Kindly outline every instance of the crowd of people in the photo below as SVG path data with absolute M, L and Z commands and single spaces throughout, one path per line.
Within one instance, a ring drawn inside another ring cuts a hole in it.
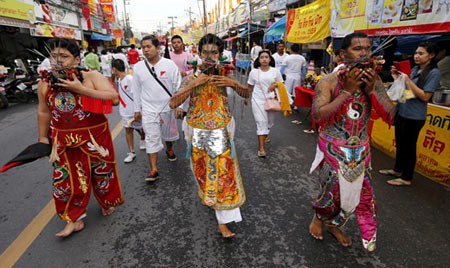
M 306 62 L 297 43 L 291 46 L 289 55 L 285 53 L 285 44 L 278 44 L 276 53 L 263 49 L 255 42 L 251 54 L 253 67 L 244 86 L 232 78 L 219 63 L 226 57 L 226 62 L 231 62 L 230 52 L 221 39 L 213 34 L 207 34 L 199 40 L 199 44 L 187 49 L 179 35 L 171 38 L 172 50 L 169 54 L 155 36 L 146 36 L 141 40 L 139 52 L 132 45 L 126 56 L 119 49 L 112 53 L 102 51 L 100 59 L 90 47 L 82 59 L 78 45 L 70 40 L 56 39 L 49 42 L 52 73 L 39 83 L 39 141 L 51 144 L 54 182 L 53 194 L 58 215 L 68 224 L 56 236 L 65 237 L 84 228 L 83 220 L 92 190 L 105 216 L 112 214 L 115 207 L 124 202 L 108 122 L 103 114 L 91 112 L 84 109 L 84 99 L 98 99 L 111 101 L 113 105 L 119 105 L 128 149 L 124 162 L 131 163 L 136 157 L 134 146 L 134 131 L 140 136 L 139 149 L 146 150 L 150 171 L 143 180 L 152 182 L 162 178 L 158 169 L 159 152 L 164 150 L 169 161 L 178 161 L 173 148 L 180 135 L 177 119 L 182 119 L 182 131 L 187 144 L 186 150 L 197 185 L 201 202 L 215 211 L 220 234 L 225 238 L 232 238 L 236 234 L 228 228 L 227 223 L 243 220 L 239 208 L 244 204 L 246 197 L 235 147 L 235 135 L 236 124 L 228 104 L 229 88 L 244 99 L 250 98 L 255 122 L 258 145 L 257 156 L 263 158 L 268 155 L 265 144 L 270 141 L 269 133 L 274 124 L 274 112 L 265 107 L 267 100 L 275 98 L 282 102 L 279 109 L 289 113 L 295 93 L 294 88 L 302 83 L 306 75 Z M 351 246 L 352 240 L 341 229 L 352 214 L 356 213 L 364 248 L 374 252 L 376 245 L 376 202 L 370 179 L 370 151 L 368 123 L 372 108 L 377 111 L 386 123 L 396 125 L 397 155 L 394 168 L 378 171 L 382 174 L 396 176 L 387 183 L 396 186 L 410 186 L 415 164 L 415 149 L 418 134 L 425 121 L 427 103 L 440 83 L 440 75 L 435 62 L 437 51 L 433 44 L 420 44 L 414 56 L 416 66 L 407 82 L 416 97 L 396 106 L 390 100 L 379 76 L 372 67 L 357 64 L 368 62 L 372 51 L 372 41 L 363 33 L 351 33 L 343 39 L 341 48 L 337 52 L 339 66 L 332 72 L 324 75 L 316 85 L 312 114 L 319 127 L 317 152 L 310 171 L 317 171 L 321 188 L 318 197 L 311 203 L 315 212 L 308 230 L 315 239 L 323 240 L 322 230 L 324 226 L 334 235 L 342 246 Z M 89 70 L 74 71 L 79 64 L 87 66 Z M 73 71 L 65 80 L 57 73 Z M 401 73 L 393 67 L 391 74 L 395 77 Z

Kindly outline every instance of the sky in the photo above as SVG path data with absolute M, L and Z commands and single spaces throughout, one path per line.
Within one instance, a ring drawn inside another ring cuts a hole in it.
M 126 10 L 129 15 L 131 26 L 133 31 L 137 31 L 151 33 L 158 30 L 161 26 L 164 32 L 170 30 L 172 20 L 168 18 L 170 16 L 177 17 L 174 21 L 174 25 L 175 27 L 183 25 L 189 21 L 188 11 L 190 7 L 193 14 L 191 14 L 192 18 L 196 17 L 200 17 L 200 7 L 203 11 L 203 5 L 202 1 L 194 0 L 127 0 Z M 116 0 L 119 17 L 121 21 L 123 17 L 123 0 Z M 213 4 L 221 0 L 205 0 L 207 6 L 213 6 Z

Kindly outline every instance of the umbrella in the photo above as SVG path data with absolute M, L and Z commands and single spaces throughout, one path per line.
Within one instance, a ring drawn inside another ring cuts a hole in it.
M 31 162 L 43 157 L 51 155 L 50 154 L 52 149 L 51 144 L 47 144 L 38 142 L 29 146 L 12 159 L 2 167 L 0 169 L 0 173 L 4 172 L 11 168 L 27 163 Z

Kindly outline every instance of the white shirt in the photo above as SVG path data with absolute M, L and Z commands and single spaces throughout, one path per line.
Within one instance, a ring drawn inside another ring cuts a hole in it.
M 273 82 L 283 81 L 282 76 L 279 70 L 275 68 L 271 67 L 268 71 L 263 71 L 259 69 L 254 69 L 250 72 L 248 80 L 248 84 L 254 86 L 252 94 L 252 98 L 260 102 L 264 102 L 269 96 L 268 88 Z
M 258 57 L 259 53 L 262 49 L 262 47 L 258 45 L 257 45 L 253 47 L 252 47 L 250 55 L 252 60 L 255 61 Z
M 286 74 L 287 78 L 288 76 L 293 77 L 301 77 L 303 67 L 306 67 L 306 60 L 302 55 L 296 54 L 292 54 L 287 56 L 286 57 L 283 61 L 283 63 L 285 66 L 284 73 Z
M 283 53 L 283 55 L 281 55 L 277 52 L 272 55 L 275 60 L 275 68 L 277 68 L 283 75 L 284 71 L 284 67 L 282 71 L 281 67 L 283 66 L 283 62 L 284 60 L 288 55 L 287 53 Z
M 130 117 L 134 116 L 134 100 L 132 86 L 133 77 L 130 75 L 126 75 L 122 80 L 117 78 L 118 90 L 121 98 L 126 105 L 125 108 L 120 102 L 119 108 L 119 112 L 122 117 Z
M 146 66 L 145 61 L 140 61 L 134 65 L 132 90 L 135 97 L 135 112 L 141 112 L 142 114 L 157 113 L 170 111 L 169 102 L 171 98 L 164 89 L 155 79 L 151 74 Z M 155 65 L 148 63 L 149 67 L 153 67 L 158 78 L 172 95 L 178 90 L 181 84 L 181 75 L 175 63 L 167 58 L 161 58 Z
M 100 63 L 102 71 L 102 73 L 104 76 L 111 77 L 111 62 L 112 58 L 110 54 L 103 55 L 103 53 L 100 57 Z
M 228 58 L 224 61 L 227 61 L 231 63 L 233 61 L 232 56 L 232 52 L 227 50 L 224 50 L 223 52 L 223 56 L 227 57 Z
M 122 53 L 114 53 L 116 54 L 112 54 L 112 58 L 115 59 L 120 59 L 124 62 L 126 70 L 128 70 L 130 68 L 127 57 Z

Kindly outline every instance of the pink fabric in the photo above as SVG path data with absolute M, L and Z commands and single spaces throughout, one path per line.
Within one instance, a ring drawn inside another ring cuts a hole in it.
M 186 72 L 187 75 L 192 75 L 193 73 L 193 68 L 192 66 L 187 64 L 188 61 L 193 60 L 195 59 L 192 54 L 185 52 L 180 53 L 182 54 L 175 54 L 174 52 L 170 52 L 170 59 L 175 62 L 180 72 Z

